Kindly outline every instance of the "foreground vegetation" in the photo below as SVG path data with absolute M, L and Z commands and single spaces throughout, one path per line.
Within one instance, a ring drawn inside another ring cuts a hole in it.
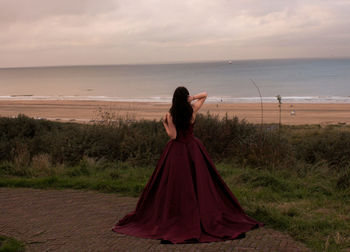
M 20 252 L 24 251 L 24 245 L 20 242 L 12 238 L 5 236 L 0 235 L 0 252 Z
M 324 128 L 317 126 L 283 126 L 280 131 L 276 125 L 252 125 L 234 118 L 219 119 L 209 115 L 197 117 L 195 133 L 203 142 L 216 163 L 220 173 L 249 215 L 265 223 L 271 227 L 288 233 L 296 239 L 305 243 L 315 251 L 339 251 L 350 246 L 350 130 L 346 127 L 331 126 Z M 108 192 L 117 192 L 126 195 L 138 196 L 144 187 L 167 140 L 165 133 L 160 122 L 152 121 L 130 122 L 123 120 L 105 120 L 103 124 L 88 125 L 59 123 L 35 120 L 22 116 L 12 119 L 0 117 L 0 186 L 13 186 L 43 188 L 65 188 L 90 189 Z

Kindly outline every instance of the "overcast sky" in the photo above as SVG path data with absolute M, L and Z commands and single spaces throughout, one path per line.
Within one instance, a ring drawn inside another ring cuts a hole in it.
M 105 0 L 101 1 L 93 0 L 0 0 L 0 67 L 25 66 L 95 64 L 121 64 L 221 60 L 268 58 L 313 57 L 350 57 L 350 0 L 186 0 Z

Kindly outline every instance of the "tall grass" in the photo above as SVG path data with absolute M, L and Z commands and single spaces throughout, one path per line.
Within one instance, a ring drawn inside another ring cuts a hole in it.
M 97 160 L 104 160 L 112 162 L 119 161 L 135 164 L 155 164 L 159 157 L 168 139 L 160 121 L 135 121 L 125 120 L 109 121 L 105 124 L 98 123 L 93 125 L 89 125 L 70 123 L 64 123 L 36 120 L 21 115 L 16 118 L 0 118 L 0 162 L 8 162 L 12 167 L 13 172 L 18 175 L 26 175 L 29 171 L 23 170 L 32 165 L 40 166 L 43 171 L 50 164 L 57 165 L 64 164 L 73 166 L 79 164 L 85 156 Z M 259 169 L 293 169 L 297 172 L 312 166 L 322 163 L 322 169 L 333 171 L 345 178 L 344 182 L 339 182 L 341 187 L 346 187 L 349 175 L 350 159 L 350 130 L 346 127 L 332 127 L 320 128 L 316 126 L 285 126 L 279 132 L 278 125 L 255 125 L 234 118 L 225 117 L 220 119 L 215 115 L 198 115 L 195 126 L 195 135 L 203 142 L 212 158 L 217 161 L 233 162 L 242 166 L 249 166 Z

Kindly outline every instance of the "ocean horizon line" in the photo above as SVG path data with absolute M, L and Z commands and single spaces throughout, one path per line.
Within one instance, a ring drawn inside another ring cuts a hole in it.
M 44 65 L 22 66 L 0 66 L 0 70 L 17 69 L 21 69 L 44 68 L 58 68 L 81 67 L 105 67 L 112 66 L 110 67 L 117 66 L 138 66 L 167 65 L 190 64 L 194 64 L 217 63 L 221 63 L 225 62 L 229 64 L 236 62 L 263 61 L 275 61 L 282 60 L 280 61 L 286 60 L 284 61 L 293 60 L 349 60 L 350 57 L 346 56 L 347 57 L 298 57 L 294 58 L 290 57 L 286 58 L 262 58 L 240 59 L 230 59 L 230 58 L 218 60 L 211 60 L 189 61 L 180 61 L 160 62 L 156 62 L 122 63 L 117 63 L 85 64 L 76 64 L 68 65 L 70 64 L 64 65 L 60 64 L 54 65 Z

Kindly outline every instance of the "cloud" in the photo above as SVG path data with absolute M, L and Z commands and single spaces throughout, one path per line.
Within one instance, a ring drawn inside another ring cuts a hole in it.
M 73 1 L 69 0 L 54 0 L 50 1 L 44 0 L 0 0 L 0 24 L 15 22 L 28 22 L 38 20 L 50 16 L 76 16 L 88 14 L 89 15 L 94 15 L 100 13 L 108 12 L 112 8 L 117 7 L 117 2 L 110 0 L 104 0 L 102 4 L 98 3 L 94 0 L 77 0 Z
M 328 56 L 327 52 L 322 54 L 326 48 L 332 48 L 332 55 L 345 55 L 350 43 L 348 14 L 350 10 L 350 2 L 343 0 L 314 0 L 296 1 L 272 0 L 268 2 L 259 0 L 239 0 L 235 1 L 223 0 L 185 0 L 181 1 L 161 0 L 107 0 L 100 2 L 93 0 L 72 1 L 68 0 L 34 0 L 30 1 L 16 0 L 0 0 L 0 27 L 2 31 L 0 35 L 1 53 L 0 65 L 33 64 L 63 64 L 73 62 L 77 64 L 112 63 L 126 63 L 152 61 L 193 60 L 216 59 L 220 57 L 231 58 L 309 56 Z M 20 54 L 23 55 L 21 62 L 17 62 Z

